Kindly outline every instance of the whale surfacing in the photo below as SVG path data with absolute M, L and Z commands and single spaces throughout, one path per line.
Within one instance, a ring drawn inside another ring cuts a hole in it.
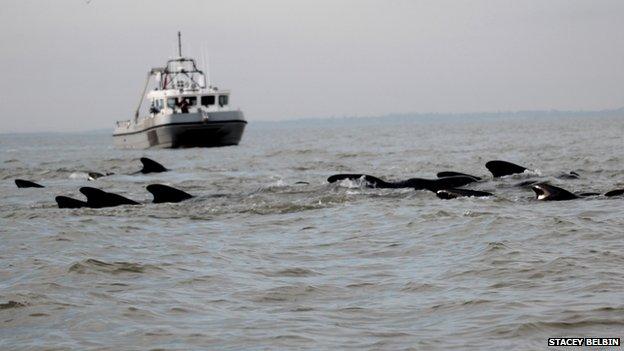
M 356 180 L 363 179 L 368 187 L 377 188 L 388 188 L 392 189 L 407 188 L 412 188 L 416 190 L 425 190 L 436 191 L 442 189 L 460 187 L 477 181 L 473 176 L 462 176 L 458 175 L 435 179 L 413 178 L 401 181 L 391 182 L 385 181 L 376 177 L 364 174 L 337 174 L 329 177 L 327 181 L 331 183 L 345 179 Z
M 514 174 L 524 173 L 528 169 L 526 168 L 506 161 L 496 160 L 492 160 L 485 164 L 486 168 L 491 172 L 494 178 L 496 178 Z
M 579 196 L 568 191 L 564 189 L 551 185 L 544 183 L 536 184 L 530 187 L 535 192 L 537 200 L 544 201 L 559 201 L 570 200 L 579 198 Z
M 390 183 L 384 181 L 376 177 L 364 174 L 336 174 L 327 178 L 328 183 L 333 183 L 347 179 L 349 180 L 356 181 L 361 179 L 365 181 L 367 186 L 375 188 L 391 188 Z
M 609 197 L 624 195 L 624 189 L 617 189 L 608 192 L 604 194 L 604 196 Z

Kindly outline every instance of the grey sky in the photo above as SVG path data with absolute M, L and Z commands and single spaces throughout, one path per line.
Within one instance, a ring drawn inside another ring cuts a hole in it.
M 250 121 L 352 115 L 364 116 L 408 112 L 462 112 L 539 109 L 603 109 L 624 106 L 624 1 L 525 0 L 413 1 L 274 0 L 270 1 L 175 1 L 83 0 L 42 1 L 4 0 L 0 10 L 0 97 L 0 132 L 23 131 L 70 131 L 112 127 L 115 120 L 131 118 L 148 68 L 162 65 L 175 51 L 177 29 L 183 31 L 183 51 L 201 60 L 202 47 L 209 54 L 211 79 L 217 87 L 232 89 L 232 105 L 241 107 Z

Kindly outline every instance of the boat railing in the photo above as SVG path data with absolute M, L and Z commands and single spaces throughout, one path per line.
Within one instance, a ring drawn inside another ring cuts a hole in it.
M 116 121 L 116 124 L 117 128 L 126 127 L 124 128 L 129 128 L 131 123 L 130 120 L 124 120 L 122 121 Z

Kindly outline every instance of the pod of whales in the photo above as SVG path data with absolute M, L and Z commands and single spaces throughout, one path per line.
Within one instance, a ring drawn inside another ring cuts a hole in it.
M 429 190 L 435 192 L 437 197 L 444 199 L 452 199 L 460 197 L 484 197 L 495 196 L 490 192 L 459 188 L 469 184 L 479 182 L 483 178 L 468 174 L 452 171 L 437 172 L 438 179 L 413 178 L 401 181 L 389 182 L 367 174 L 338 174 L 330 176 L 327 180 L 330 184 L 344 179 L 355 180 L 363 180 L 366 187 L 379 188 L 413 188 L 417 190 Z M 566 190 L 535 179 L 530 179 L 516 184 L 515 187 L 530 187 L 536 194 L 535 200 L 546 201 L 560 201 L 602 195 L 595 192 L 586 192 L 576 194 Z M 498 178 L 510 175 L 523 173 L 530 169 L 506 161 L 494 160 L 486 162 L 485 166 L 491 173 L 493 178 Z M 581 176 L 577 172 L 572 171 L 567 173 L 561 173 L 555 178 L 564 179 L 577 179 Z M 604 197 L 610 197 L 624 195 L 624 189 L 617 189 L 605 193 Z
M 140 203 L 120 195 L 92 187 L 82 187 L 78 190 L 86 197 L 86 201 L 80 200 L 65 196 L 56 196 L 55 200 L 59 208 L 102 208 L 119 206 L 124 205 L 139 205 Z M 181 190 L 162 184 L 150 184 L 146 188 L 153 196 L 153 203 L 176 203 L 184 201 L 193 197 L 193 196 Z M 169 170 L 159 163 L 143 156 L 140 160 L 143 166 L 141 170 L 135 173 L 141 173 L 143 174 L 165 172 Z M 20 179 L 15 179 L 14 182 L 18 188 L 44 188 L 44 186 L 28 180 Z M 108 173 L 104 174 L 96 172 L 88 172 L 88 180 L 94 180 L 115 173 Z
M 411 188 L 417 190 L 428 190 L 434 192 L 439 199 L 453 199 L 461 197 L 489 197 L 495 194 L 485 191 L 460 188 L 470 184 L 485 181 L 481 177 L 454 171 L 444 171 L 437 173 L 437 179 L 417 178 L 395 181 L 388 181 L 366 174 L 336 174 L 327 178 L 328 183 L 333 183 L 344 180 L 363 181 L 365 187 L 386 189 Z M 125 205 L 139 205 L 140 203 L 117 194 L 91 187 L 83 187 L 78 190 L 86 197 L 86 201 L 80 200 L 65 196 L 57 196 L 55 199 L 59 208 L 101 208 Z M 559 187 L 534 179 L 530 179 L 514 185 L 522 187 L 530 187 L 535 194 L 535 199 L 541 201 L 561 201 L 601 195 L 595 192 L 574 193 Z M 194 197 L 181 190 L 162 184 L 150 184 L 146 188 L 153 196 L 153 203 L 175 203 L 187 200 Z M 492 174 L 492 178 L 498 178 L 514 174 L 523 173 L 529 169 L 506 161 L 494 160 L 486 163 L 486 167 Z M 145 174 L 169 171 L 159 163 L 143 156 L 140 160 L 143 166 L 141 170 L 132 174 L 140 173 Z M 14 179 L 18 188 L 43 188 L 44 186 L 28 180 L 20 179 Z M 564 179 L 576 179 L 580 177 L 579 173 L 573 172 L 561 173 L 555 178 Z M 616 189 L 603 193 L 604 197 L 624 196 L 624 189 Z M 113 174 L 109 173 L 104 174 L 95 172 L 88 172 L 90 180 Z M 308 182 L 296 182 L 300 185 L 308 185 Z
M 55 199 L 59 208 L 100 208 L 113 207 L 125 205 L 139 205 L 140 203 L 117 194 L 108 192 L 92 187 L 83 187 L 78 190 L 88 199 L 83 201 L 64 196 L 57 196 Z M 154 196 L 153 203 L 177 203 L 192 198 L 193 196 L 181 190 L 168 186 L 160 184 L 151 184 L 145 188 Z

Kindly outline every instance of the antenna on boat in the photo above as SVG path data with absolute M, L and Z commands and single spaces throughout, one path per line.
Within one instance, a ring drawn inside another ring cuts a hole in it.
M 182 32 L 178 31 L 178 49 L 179 57 L 182 57 L 181 50 L 181 33 Z

